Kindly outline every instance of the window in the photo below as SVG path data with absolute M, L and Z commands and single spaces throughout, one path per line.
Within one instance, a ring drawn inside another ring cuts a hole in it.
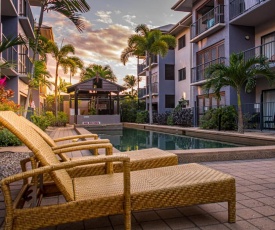
M 165 108 L 174 108 L 175 106 L 175 95 L 165 95 Z
M 181 68 L 183 69 L 178 70 L 178 81 L 181 81 L 186 79 L 186 68 Z
M 169 64 L 165 64 L 165 80 L 174 80 L 174 65 Z
M 185 45 L 185 35 L 184 35 L 178 39 L 178 50 L 183 49 L 181 48 L 185 47 L 186 43 Z

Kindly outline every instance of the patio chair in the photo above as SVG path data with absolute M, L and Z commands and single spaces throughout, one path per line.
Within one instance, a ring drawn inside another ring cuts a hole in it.
M 110 141 L 105 139 L 86 141 L 66 144 L 61 146 L 56 146 L 55 142 L 44 132 L 35 125 L 26 119 L 21 117 L 18 120 L 18 115 L 11 111 L 0 111 L 0 122 L 4 125 L 9 123 L 12 132 L 17 129 L 28 134 L 31 130 L 35 130 L 35 136 L 41 136 L 52 149 L 56 155 L 57 153 L 63 161 L 77 160 L 85 158 L 86 159 L 93 156 L 77 158 L 68 158 L 65 153 L 75 151 L 91 149 L 96 149 L 101 148 L 106 149 L 106 155 L 112 155 L 112 145 L 108 142 Z M 137 170 L 175 165 L 179 164 L 177 155 L 172 153 L 155 148 L 154 148 L 140 150 L 127 152 L 123 153 L 130 158 L 130 167 L 132 171 Z M 122 172 L 123 170 L 122 163 L 116 162 L 112 167 L 112 169 L 106 168 L 106 164 L 98 164 L 91 167 L 83 166 L 78 168 L 78 170 L 74 170 L 70 171 L 72 177 L 88 175 L 86 176 L 104 174 L 108 171 L 113 170 L 116 172 Z M 32 146 L 28 146 L 29 147 L 32 151 Z
M 213 169 L 197 164 L 191 164 L 171 166 L 130 172 L 130 158 L 122 154 L 110 156 L 98 156 L 82 160 L 66 162 L 60 162 L 57 158 L 51 147 L 45 142 L 45 140 L 32 129 L 28 130 L 28 136 L 25 132 L 26 125 L 18 120 L 12 123 L 1 116 L 0 122 L 22 140 L 24 144 L 30 148 L 41 163 L 42 167 L 5 178 L 1 182 L 1 188 L 3 192 L 6 207 L 5 230 L 26 229 L 33 229 L 84 220 L 92 218 L 117 214 L 124 214 L 124 226 L 126 230 L 131 230 L 131 211 L 148 209 L 211 203 L 220 202 L 228 202 L 228 222 L 235 222 L 236 212 L 236 202 L 235 179 L 231 176 Z M 45 173 L 49 173 L 65 199 L 66 203 L 20 209 L 15 205 L 13 205 L 10 186 L 13 182 L 31 177 L 37 176 Z M 122 162 L 123 166 L 123 172 L 103 175 L 80 177 L 74 178 L 68 173 L 68 169 L 73 170 L 80 166 L 102 163 L 111 163 L 115 161 Z M 20 126 L 20 129 L 14 128 L 14 126 Z

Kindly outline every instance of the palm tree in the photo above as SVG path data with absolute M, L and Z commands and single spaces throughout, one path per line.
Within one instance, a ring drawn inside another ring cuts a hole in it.
M 152 110 L 152 75 L 151 71 L 152 55 L 159 55 L 163 57 L 168 53 L 170 47 L 174 48 L 176 45 L 176 38 L 171 35 L 165 35 L 159 30 L 150 30 L 146 25 L 142 24 L 136 27 L 135 32 L 138 34 L 131 35 L 128 40 L 128 47 L 124 49 L 121 55 L 121 60 L 124 64 L 128 61 L 129 57 L 134 56 L 141 55 L 145 53 L 146 55 L 146 60 L 148 60 L 149 72 L 149 123 L 151 124 L 153 123 Z
M 131 89 L 131 95 L 133 98 L 134 94 L 134 87 L 137 86 L 139 80 L 140 82 L 141 80 L 141 78 L 140 77 L 136 77 L 132 75 L 126 75 L 123 79 L 124 83 L 125 81 L 124 87 L 128 88 L 126 89 Z
M 238 133 L 244 133 L 243 118 L 242 107 L 241 92 L 244 87 L 246 93 L 251 92 L 255 88 L 256 84 L 256 76 L 264 76 L 271 84 L 275 79 L 275 74 L 270 69 L 266 58 L 262 56 L 256 57 L 251 58 L 247 60 L 244 59 L 244 53 L 234 54 L 234 53 L 230 55 L 229 65 L 225 65 L 224 63 L 214 64 L 210 66 L 206 69 L 206 83 L 204 87 L 208 92 L 211 88 L 218 98 L 220 97 L 220 92 L 221 88 L 226 86 L 230 86 L 236 89 L 237 96 L 238 116 Z
M 71 85 L 72 84 L 65 81 L 65 80 L 60 77 L 59 78 L 58 93 L 58 104 L 60 107 L 60 100 L 61 92 L 65 92 L 66 94 L 67 90 L 67 87 Z
M 56 62 L 55 71 L 55 110 L 55 114 L 57 117 L 58 107 L 57 101 L 58 89 L 58 85 L 59 71 L 59 67 L 62 66 L 64 70 L 65 65 L 66 66 L 68 66 L 68 63 L 71 61 L 68 56 L 71 52 L 73 54 L 75 53 L 75 49 L 73 45 L 69 44 L 65 45 L 60 48 L 59 48 L 57 44 L 51 41 L 49 41 L 50 45 L 49 47 L 49 51 L 52 55 Z
M 94 64 L 90 64 L 81 74 L 81 78 L 80 80 L 81 82 L 98 76 L 104 78 L 113 82 L 116 82 L 117 80 L 117 79 L 110 66 L 109 65 L 103 66 Z
M 75 56 L 71 56 L 67 58 L 68 64 L 64 66 L 64 73 L 67 74 L 69 68 L 70 72 L 70 85 L 71 83 L 71 78 L 77 73 L 77 69 L 81 69 L 85 66 L 84 65 L 83 61 L 79 58 Z
M 36 32 L 35 45 L 33 51 L 33 59 L 34 61 L 37 54 L 39 42 L 39 38 L 42 25 L 43 22 L 44 12 L 54 11 L 59 13 L 63 15 L 67 18 L 75 25 L 78 30 L 78 31 L 82 32 L 84 30 L 85 26 L 84 27 L 84 22 L 80 16 L 79 12 L 80 13 L 88 12 L 90 9 L 90 7 L 86 0 L 61 0 L 63 1 L 57 0 L 41 0 L 39 5 L 40 7 L 40 13 L 38 25 Z M 29 88 L 28 91 L 27 98 L 25 106 L 24 115 L 26 117 L 31 91 Z M 31 78 L 35 77 L 34 76 L 34 63 L 32 67 L 31 74 Z

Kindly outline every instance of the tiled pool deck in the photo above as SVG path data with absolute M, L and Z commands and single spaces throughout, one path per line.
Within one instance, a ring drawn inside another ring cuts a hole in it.
M 201 163 L 230 174 L 236 178 L 237 196 L 237 220 L 235 224 L 231 224 L 227 223 L 227 203 L 222 203 L 199 205 L 188 207 L 160 209 L 136 212 L 132 212 L 132 229 L 153 230 L 200 229 L 220 230 L 227 229 L 275 229 L 275 158 L 268 159 L 241 160 L 229 161 L 225 161 L 207 162 Z M 76 230 L 89 229 L 113 230 L 124 229 L 122 215 L 103 217 L 75 223 L 46 228 L 47 230 L 60 229 L 72 229 Z M 51 133 L 54 138 L 75 134 L 73 128 L 60 128 Z M 60 196 L 44 199 L 44 204 L 49 204 L 59 202 L 64 202 L 64 198 Z M 5 211 L 3 199 L 0 193 L 0 225 L 3 223 Z M 72 156 L 88 155 L 86 151 L 81 152 L 73 152 L 69 154 Z M 10 151 L 26 151 L 26 149 L 18 148 L 7 149 Z M 19 185 L 15 185 L 13 191 L 14 196 L 18 191 Z M 250 135 L 263 135 L 263 133 L 250 133 Z M 264 133 L 264 135 L 273 136 L 273 133 Z M 256 147 L 251 147 L 252 150 Z M 5 151 L 1 148 L 0 151 Z

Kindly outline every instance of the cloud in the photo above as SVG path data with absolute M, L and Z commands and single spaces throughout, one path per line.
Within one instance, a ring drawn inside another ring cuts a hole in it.
M 96 20 L 99 22 L 105 23 L 107 24 L 111 24 L 112 22 L 111 16 L 112 12 L 110 11 L 99 11 L 95 14 L 100 18 Z
M 119 14 L 121 14 L 121 11 L 119 10 L 115 10 L 114 13 L 118 15 Z
M 134 15 L 126 15 L 122 17 L 124 18 L 123 19 L 133 27 L 137 25 L 137 24 L 132 21 L 132 20 L 136 18 L 136 16 Z

